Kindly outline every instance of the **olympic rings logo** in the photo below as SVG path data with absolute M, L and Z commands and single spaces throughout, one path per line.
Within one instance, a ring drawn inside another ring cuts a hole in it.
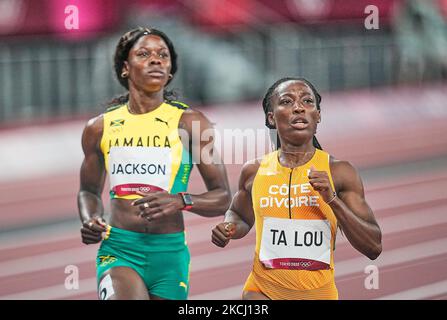
M 151 190 L 150 187 L 139 187 L 139 190 L 142 192 L 149 192 Z
M 117 258 L 114 256 L 108 255 L 106 256 L 99 256 L 99 260 L 100 260 L 99 264 L 102 268 L 103 267 L 116 261 L 117 261 Z
M 300 263 L 302 267 L 307 268 L 311 266 L 312 264 L 312 262 L 302 262 Z

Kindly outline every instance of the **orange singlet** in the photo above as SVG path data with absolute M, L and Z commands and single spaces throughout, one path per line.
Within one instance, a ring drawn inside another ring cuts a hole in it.
M 337 228 L 337 220 L 332 210 L 312 187 L 309 182 L 308 176 L 310 168 L 314 166 L 316 171 L 327 171 L 333 190 L 335 190 L 329 166 L 329 154 L 316 148 L 315 153 L 310 161 L 301 166 L 290 168 L 283 167 L 278 160 L 278 151 L 265 155 L 261 163 L 254 180 L 252 190 L 252 199 L 255 216 L 256 232 L 256 247 L 253 268 L 244 286 L 244 290 L 261 292 L 271 299 L 294 299 L 338 299 L 338 293 L 334 279 L 334 266 L 333 253 L 335 246 L 335 239 Z

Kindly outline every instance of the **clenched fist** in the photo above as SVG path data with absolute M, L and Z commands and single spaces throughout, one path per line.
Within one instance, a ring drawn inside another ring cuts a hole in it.
M 228 222 L 224 222 L 219 224 L 212 230 L 212 243 L 219 247 L 224 247 L 227 245 L 234 234 L 236 230 L 236 226 L 234 223 Z

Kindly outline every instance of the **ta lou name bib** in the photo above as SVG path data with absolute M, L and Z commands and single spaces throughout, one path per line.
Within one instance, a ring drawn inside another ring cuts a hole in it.
M 119 196 L 134 194 L 138 191 L 146 192 L 153 191 L 168 191 L 171 174 L 171 149 L 160 147 L 111 147 L 109 157 L 109 170 L 111 189 Z
M 327 220 L 311 220 L 287 219 L 268 217 L 264 217 L 263 228 L 261 244 L 259 256 L 260 260 L 266 268 L 275 269 L 321 270 L 330 269 L 331 249 L 331 235 L 330 222 Z

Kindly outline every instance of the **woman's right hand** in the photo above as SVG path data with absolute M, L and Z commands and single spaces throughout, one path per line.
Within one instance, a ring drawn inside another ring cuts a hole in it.
M 236 226 L 234 223 L 230 222 L 225 222 L 218 224 L 212 231 L 212 241 L 216 246 L 224 248 L 227 245 L 234 234 L 236 230 Z
M 94 217 L 84 222 L 82 227 L 80 231 L 81 231 L 82 242 L 85 244 L 92 244 L 100 242 L 102 239 L 102 234 L 103 232 L 107 232 L 107 224 L 106 222 L 103 218 L 99 217 Z

